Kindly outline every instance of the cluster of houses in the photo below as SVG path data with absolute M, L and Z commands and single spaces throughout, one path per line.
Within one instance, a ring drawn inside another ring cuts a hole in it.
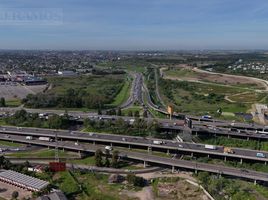
M 252 72 L 263 74 L 264 74 L 268 73 L 268 65 L 267 63 L 255 62 L 243 63 L 243 60 L 241 59 L 239 59 L 235 64 L 228 66 L 228 69 L 235 71 L 239 71 Z

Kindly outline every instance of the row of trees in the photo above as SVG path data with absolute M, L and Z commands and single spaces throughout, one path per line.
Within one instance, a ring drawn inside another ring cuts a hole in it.
M 116 134 L 127 135 L 147 136 L 150 135 L 156 137 L 161 137 L 160 129 L 159 125 L 157 121 L 149 122 L 148 122 L 143 119 L 139 118 L 135 118 L 133 124 L 128 124 L 130 123 L 121 118 L 118 119 L 114 120 L 98 120 L 98 121 L 87 119 L 84 120 L 84 124 L 85 128 L 89 131 L 102 131 Z
M 83 94 L 83 92 L 79 91 L 80 90 L 76 91 L 72 89 L 67 90 L 64 94 L 42 94 L 42 93 L 34 95 L 30 94 L 24 99 L 22 101 L 26 106 L 34 108 L 47 108 L 51 107 L 68 108 L 81 108 L 86 107 L 84 108 L 94 109 L 103 108 L 105 103 L 109 103 L 112 101 L 111 97 L 100 94 L 91 94 L 87 93 Z
M 45 93 L 39 93 L 35 95 L 31 94 L 27 95 L 22 101 L 26 106 L 36 108 L 47 108 L 51 107 L 68 108 L 79 108 L 100 109 L 104 108 L 106 104 L 109 104 L 113 102 L 115 97 L 120 91 L 124 85 L 125 78 L 123 80 L 122 76 L 118 76 L 108 76 L 104 78 L 102 77 L 94 76 L 90 78 L 86 77 L 79 77 L 76 79 L 58 79 L 54 80 L 55 88 Z
M 197 176 L 199 180 L 201 185 L 216 199 L 222 200 L 227 199 L 237 200 L 250 199 L 251 195 L 251 188 L 243 185 L 243 189 L 241 189 L 242 185 L 243 184 L 241 184 L 235 180 L 231 180 L 221 177 L 219 177 L 211 175 L 207 172 L 199 172 Z
M 105 154 L 104 155 L 101 149 L 98 149 L 95 154 L 95 162 L 96 166 L 101 167 L 109 167 L 118 168 L 119 164 L 118 166 L 119 153 L 118 151 L 114 151 L 113 150 L 112 155 L 111 155 L 109 150 L 105 150 Z M 110 158 L 112 156 L 111 160 L 110 162 Z
M 26 111 L 22 109 L 23 110 L 16 111 L 14 115 L 10 116 L 5 118 L 5 122 L 10 125 L 18 126 L 35 127 L 43 128 L 62 129 L 68 129 L 71 124 L 68 116 L 67 113 L 65 115 L 61 116 L 54 114 L 50 116 L 49 117 L 47 120 L 43 119 L 41 119 L 37 113 L 29 113 Z
M 107 116 L 108 115 L 111 115 L 124 116 L 124 112 L 123 114 L 121 108 L 116 109 L 118 110 L 113 109 L 106 111 Z M 140 113 L 139 110 L 134 111 L 130 110 L 127 112 L 127 116 L 132 117 L 140 117 Z M 143 113 L 143 117 L 146 117 L 144 118 L 148 117 L 148 115 L 147 111 L 144 111 Z

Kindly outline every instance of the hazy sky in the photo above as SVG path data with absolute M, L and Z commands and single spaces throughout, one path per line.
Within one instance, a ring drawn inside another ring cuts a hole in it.
M 132 50 L 155 49 L 163 50 L 172 49 L 268 49 L 268 0 L 43 0 L 0 0 L 0 49 L 113 49 Z

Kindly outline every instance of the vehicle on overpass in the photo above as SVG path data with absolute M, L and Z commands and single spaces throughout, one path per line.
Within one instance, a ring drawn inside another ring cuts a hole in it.
M 262 153 L 258 152 L 257 154 L 256 152 L 256 157 L 264 158 L 267 157 L 263 154 L 265 153 Z
M 229 154 L 234 154 L 234 150 L 229 147 L 224 147 L 224 151 L 223 149 L 224 153 Z
M 205 149 L 216 150 L 217 148 L 217 146 L 213 145 L 205 145 Z

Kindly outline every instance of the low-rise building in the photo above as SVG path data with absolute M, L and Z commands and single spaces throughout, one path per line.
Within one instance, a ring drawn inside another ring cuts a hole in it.
M 26 190 L 33 191 L 41 191 L 41 190 L 46 188 L 49 184 L 47 181 L 44 181 L 27 175 L 19 173 L 15 171 L 9 170 L 4 170 L 0 172 L 0 181 L 16 186 L 22 188 Z

